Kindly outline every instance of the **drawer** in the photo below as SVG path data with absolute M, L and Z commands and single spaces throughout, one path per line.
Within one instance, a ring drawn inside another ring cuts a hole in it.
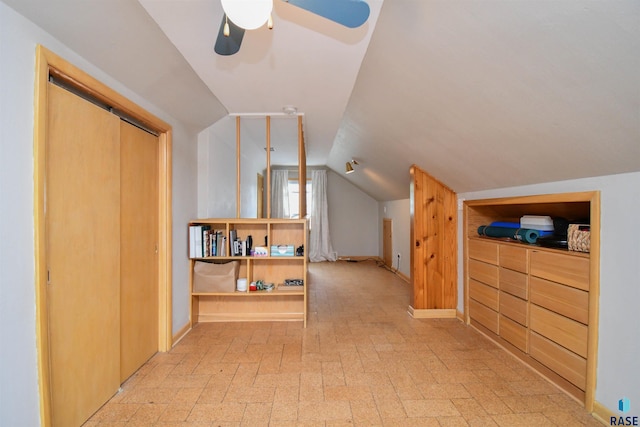
M 498 335 L 498 313 L 493 310 L 474 300 L 470 299 L 469 302 L 469 314 L 471 318 L 494 333 Z
M 497 311 L 499 307 L 498 300 L 498 290 L 494 288 L 472 279 L 470 279 L 469 284 L 469 297 L 483 304 L 496 311 Z
M 500 290 L 523 299 L 527 301 L 529 294 L 529 276 L 523 273 L 500 267 L 499 274 L 499 286 Z
M 520 324 L 500 314 L 499 327 L 500 336 L 520 350 L 527 353 L 528 349 L 528 329 Z
M 500 291 L 500 314 L 503 315 L 520 324 L 526 326 L 528 325 L 528 305 L 527 301 L 521 299 Z
M 533 250 L 530 254 L 530 271 L 531 275 L 587 291 L 589 290 L 589 258 L 580 256 L 576 256 Z
M 581 356 L 586 359 L 587 353 L 588 328 L 583 324 L 533 304 L 530 304 L 530 329 L 545 337 Z
M 530 298 L 531 302 L 584 324 L 588 324 L 588 319 L 589 313 L 588 309 L 589 305 L 589 294 L 585 291 L 553 282 L 538 278 L 532 277 L 530 283 Z
M 499 251 L 499 266 L 524 273 L 528 273 L 528 249 L 507 245 L 501 245 Z
M 585 359 L 545 338 L 531 331 L 529 338 L 529 352 L 530 356 L 544 365 L 582 390 L 586 389 L 586 359 Z
M 472 259 L 468 259 L 469 279 L 474 279 L 481 282 L 496 288 L 498 287 L 498 267 L 490 264 Z
M 481 261 L 496 265 L 498 264 L 498 243 L 474 239 L 469 239 L 468 244 L 469 258 L 475 259 Z

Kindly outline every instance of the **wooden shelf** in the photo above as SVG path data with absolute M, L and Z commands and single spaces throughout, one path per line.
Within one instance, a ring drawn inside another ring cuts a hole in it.
M 230 321 L 302 321 L 306 328 L 308 299 L 307 264 L 308 260 L 306 252 L 304 256 L 211 256 L 190 258 L 191 322 L 192 326 L 199 322 Z M 237 233 L 237 238 L 244 241 L 251 234 L 255 246 L 264 246 L 265 238 L 269 245 L 292 245 L 296 248 L 302 246 L 307 250 L 308 222 L 304 219 L 228 219 L 210 218 L 191 221 L 189 225 L 208 225 L 213 230 L 220 230 L 224 236 L 229 236 L 232 229 Z M 196 262 L 225 263 L 232 261 L 240 263 L 238 277 L 247 279 L 247 287 L 252 281 L 262 280 L 266 283 L 276 283 L 276 288 L 270 291 L 195 292 L 193 285 L 194 267 Z M 278 289 L 285 279 L 303 279 L 304 285 L 291 290 Z
M 301 296 L 305 294 L 304 289 L 288 290 L 280 290 L 276 288 L 270 291 L 245 291 L 223 292 L 216 292 L 212 293 L 206 292 L 195 292 L 190 295 L 194 296 L 214 296 L 237 297 L 250 297 L 293 296 Z

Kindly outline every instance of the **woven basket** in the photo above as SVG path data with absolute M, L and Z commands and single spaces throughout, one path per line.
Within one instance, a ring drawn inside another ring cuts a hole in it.
M 568 249 L 573 251 L 584 252 L 590 252 L 590 226 L 587 224 L 570 224 L 568 228 Z

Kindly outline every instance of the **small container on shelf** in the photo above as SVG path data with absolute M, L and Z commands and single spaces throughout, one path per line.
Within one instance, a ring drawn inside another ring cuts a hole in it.
M 272 245 L 271 248 L 271 256 L 295 256 L 295 249 L 294 245 Z

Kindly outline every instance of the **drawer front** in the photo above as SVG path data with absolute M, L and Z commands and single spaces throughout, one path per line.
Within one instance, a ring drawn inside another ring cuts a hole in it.
M 530 329 L 583 357 L 586 358 L 587 354 L 587 349 L 588 329 L 585 325 L 563 316 L 535 305 L 536 304 L 530 304 Z
M 528 352 L 528 329 L 525 327 L 502 315 L 500 315 L 499 324 L 499 328 L 500 336 L 520 350 L 526 353 Z
M 506 292 L 523 299 L 527 301 L 529 294 L 529 276 L 523 273 L 501 267 L 499 271 L 499 286 L 500 290 Z
M 585 391 L 586 385 L 586 360 L 572 352 L 533 332 L 529 336 L 529 355 L 579 388 Z
M 484 241 L 480 240 L 470 239 L 468 242 L 469 259 L 470 258 L 496 265 L 498 264 L 498 244 L 494 242 Z
M 498 268 L 497 266 L 471 259 L 470 258 L 468 262 L 469 274 L 469 278 L 474 279 L 481 282 L 496 288 L 498 287 Z
M 469 314 L 471 318 L 479 323 L 494 333 L 498 335 L 498 313 L 493 310 L 474 300 L 470 299 L 469 302 Z
M 530 283 L 530 298 L 531 302 L 584 324 L 588 324 L 589 293 L 585 291 L 553 282 L 538 278 L 532 277 Z
M 470 279 L 469 284 L 469 297 L 487 306 L 492 309 L 497 311 L 499 307 L 498 300 L 498 295 L 499 291 L 495 288 L 486 285 L 482 283 L 472 279 Z
M 500 291 L 500 314 L 501 314 L 522 325 L 527 326 L 528 324 L 528 303 L 521 299 Z
M 524 248 L 521 248 L 508 245 L 501 245 L 499 252 L 499 266 L 524 273 L 528 273 L 528 250 Z
M 530 258 L 530 271 L 531 275 L 577 288 L 585 291 L 589 291 L 589 258 L 541 251 L 531 251 Z

